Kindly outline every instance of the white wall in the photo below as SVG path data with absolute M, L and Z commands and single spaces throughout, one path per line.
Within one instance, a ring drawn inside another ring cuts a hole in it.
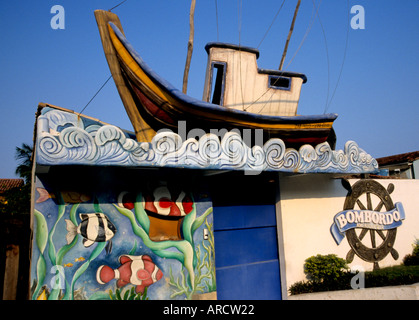
M 277 206 L 277 211 L 279 228 L 280 258 L 282 262 L 282 281 L 288 289 L 293 283 L 307 279 L 303 271 L 304 262 L 308 257 L 319 254 L 335 254 L 344 259 L 350 249 L 346 236 L 338 246 L 332 236 L 330 230 L 334 217 L 338 212 L 342 211 L 347 191 L 341 184 L 341 180 L 330 175 L 313 174 L 311 175 L 297 175 L 280 178 L 280 200 Z M 386 258 L 379 262 L 380 267 L 401 264 L 404 256 L 412 252 L 412 246 L 415 240 L 419 238 L 419 180 L 390 180 L 384 179 L 376 181 L 386 188 L 390 182 L 396 186 L 390 196 L 394 203 L 401 202 L 405 210 L 406 218 L 398 229 L 394 247 L 400 255 L 397 261 L 389 253 Z M 355 255 L 353 262 L 348 266 L 352 267 L 360 265 L 366 270 L 372 270 L 372 263 L 366 262 Z M 358 180 L 349 180 L 351 186 Z M 377 237 L 378 246 L 381 240 Z M 369 234 L 363 239 L 369 238 Z

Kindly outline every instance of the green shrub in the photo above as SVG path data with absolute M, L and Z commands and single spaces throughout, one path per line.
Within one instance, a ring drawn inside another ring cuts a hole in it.
M 406 267 L 407 266 L 419 265 L 419 240 L 416 240 L 416 241 L 413 247 L 413 251 L 412 254 L 410 254 L 406 255 L 403 259 L 403 263 Z
M 322 255 L 318 254 L 318 255 L 310 257 L 305 260 L 304 268 L 304 272 L 309 280 L 316 282 L 330 282 L 335 281 L 339 278 L 343 276 L 348 269 L 347 263 L 345 259 L 339 258 L 336 254 Z
M 376 287 L 389 286 L 406 285 L 411 284 L 419 282 L 419 266 L 410 266 L 398 265 L 396 266 L 388 267 L 368 272 L 365 273 L 365 287 Z
M 419 282 L 419 265 L 412 266 L 398 265 L 399 266 L 387 267 L 373 271 L 365 272 L 365 287 L 367 288 L 388 286 L 407 285 L 417 283 Z M 305 281 L 300 281 L 293 284 L 289 289 L 291 295 L 306 293 L 341 290 L 347 290 L 351 289 L 351 279 L 356 275 L 350 272 L 345 272 L 335 281 L 330 281 L 316 282 L 311 280 Z
M 319 254 L 305 259 L 304 270 L 308 280 L 294 283 L 289 289 L 291 295 L 326 291 L 345 290 L 351 289 L 351 281 L 355 274 L 350 272 L 346 261 L 334 254 L 324 255 Z M 389 286 L 404 285 L 419 283 L 419 239 L 414 246 L 412 254 L 407 255 L 403 260 L 403 265 L 384 268 L 368 272 L 365 272 L 365 288 Z
M 308 280 L 309 281 L 301 281 L 297 282 L 290 286 L 289 291 L 291 295 L 294 295 L 306 293 L 311 293 L 328 291 L 347 290 L 351 289 L 351 278 L 355 275 L 347 272 L 340 277 L 338 281 L 320 282 L 316 282 Z

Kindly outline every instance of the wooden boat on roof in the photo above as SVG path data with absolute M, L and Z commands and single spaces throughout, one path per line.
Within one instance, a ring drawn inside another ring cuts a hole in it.
M 281 138 L 288 147 L 296 147 L 306 144 L 314 145 L 327 141 L 334 147 L 333 121 L 337 118 L 337 114 L 328 114 L 308 116 L 296 115 L 302 84 L 308 80 L 304 74 L 275 70 L 258 69 L 256 61 L 259 55 L 258 50 L 229 44 L 211 43 L 206 46 L 208 61 L 203 100 L 193 98 L 183 93 L 158 75 L 148 66 L 125 38 L 119 18 L 109 11 L 96 10 L 95 14 L 99 29 L 105 54 L 114 80 L 126 110 L 134 128 L 138 141 L 150 141 L 158 130 L 166 128 L 176 132 L 179 121 L 186 121 L 187 129 L 199 128 L 205 131 L 228 129 L 263 129 L 264 141 L 273 138 Z

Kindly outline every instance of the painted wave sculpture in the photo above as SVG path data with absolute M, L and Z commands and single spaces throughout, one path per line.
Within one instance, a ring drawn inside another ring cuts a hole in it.
M 332 150 L 327 142 L 319 144 L 314 147 L 310 145 L 303 145 L 298 150 L 286 147 L 284 141 L 278 138 L 270 139 L 262 146 L 256 145 L 250 148 L 242 138 L 240 134 L 234 131 L 227 132 L 221 140 L 216 134 L 209 133 L 202 136 L 198 139 L 192 138 L 184 139 L 178 134 L 171 131 L 158 132 L 150 142 L 138 142 L 132 138 L 118 127 L 94 122 L 88 123 L 77 115 L 57 110 L 51 110 L 38 117 L 37 163 L 41 165 L 105 165 L 151 167 L 170 167 L 200 169 L 260 171 L 276 171 L 296 173 L 373 173 L 378 171 L 378 165 L 376 160 L 362 149 L 353 141 L 347 141 L 343 150 Z

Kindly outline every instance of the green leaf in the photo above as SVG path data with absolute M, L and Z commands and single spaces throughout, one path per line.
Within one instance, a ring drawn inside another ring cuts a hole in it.
M 126 290 L 124 294 L 123 300 L 128 300 L 128 299 L 130 292 L 129 290 Z
M 116 288 L 115 295 L 117 300 L 122 300 L 120 293 L 119 287 L 117 290 Z

